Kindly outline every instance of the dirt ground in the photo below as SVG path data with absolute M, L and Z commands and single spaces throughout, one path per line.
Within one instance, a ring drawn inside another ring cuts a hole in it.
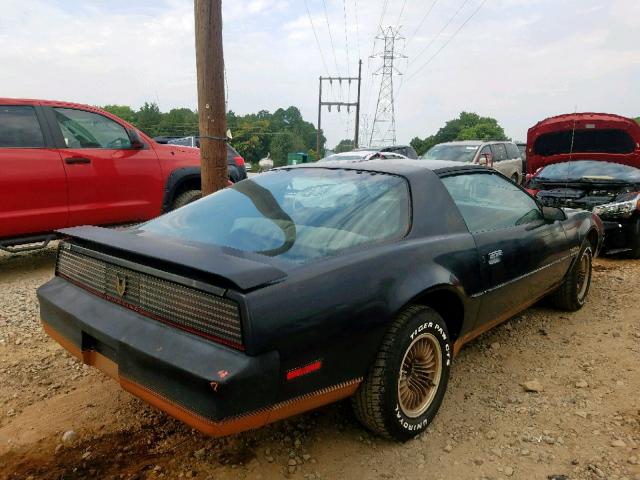
M 207 438 L 121 391 L 116 383 L 97 371 L 80 364 L 41 331 L 34 289 L 52 276 L 55 249 L 48 250 L 13 256 L 0 254 L 0 479 L 160 478 L 239 479 L 303 478 L 308 479 L 619 479 L 640 480 L 640 262 L 619 258 L 597 259 L 591 293 L 586 306 L 580 312 L 568 314 L 538 305 L 486 334 L 462 350 L 453 367 L 451 382 L 441 411 L 427 433 L 407 443 L 398 445 L 372 436 L 355 421 L 347 401 L 254 431 L 220 439 Z M 525 392 L 522 383 L 537 380 L 543 390 L 537 393 Z M 63 443 L 63 433 L 76 431 L 76 441 Z

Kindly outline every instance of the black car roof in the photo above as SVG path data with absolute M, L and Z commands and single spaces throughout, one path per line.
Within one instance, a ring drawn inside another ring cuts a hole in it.
M 404 176 L 409 176 L 421 173 L 427 170 L 440 174 L 463 170 L 474 170 L 489 171 L 487 167 L 476 165 L 472 165 L 454 161 L 432 160 L 410 160 L 396 159 L 392 160 L 384 159 L 371 159 L 373 160 L 355 161 L 330 161 L 301 164 L 293 166 L 281 167 L 275 170 L 283 170 L 305 168 L 318 168 L 366 171 L 399 175 Z

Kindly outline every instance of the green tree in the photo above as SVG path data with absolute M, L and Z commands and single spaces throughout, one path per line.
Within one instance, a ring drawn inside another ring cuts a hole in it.
M 298 152 L 306 150 L 302 139 L 290 131 L 285 131 L 275 135 L 274 135 L 270 143 L 270 150 L 271 156 L 274 162 L 274 166 L 279 166 L 286 165 L 288 153 Z
M 100 108 L 106 111 L 115 115 L 132 124 L 136 124 L 137 120 L 137 115 L 135 111 L 129 106 L 125 105 L 117 105 L 106 105 Z
M 510 140 L 505 134 L 503 129 L 498 123 L 496 119 L 489 117 L 482 117 L 476 113 L 466 112 L 462 111 L 458 118 L 447 121 L 444 126 L 440 128 L 436 134 L 429 136 L 424 139 L 416 137 L 411 141 L 411 144 L 419 155 L 423 154 L 436 144 L 458 140 L 479 140 L 483 141 L 496 140 Z
M 293 152 L 308 152 L 312 159 L 317 159 L 316 146 L 316 129 L 313 124 L 304 120 L 298 107 L 291 106 L 285 109 L 281 108 L 272 113 L 266 110 L 244 115 L 239 115 L 232 111 L 227 112 L 227 123 L 233 138 L 231 143 L 248 161 L 253 163 L 266 156 L 271 151 L 275 161 L 281 164 L 286 163 L 287 154 Z M 186 136 L 198 134 L 198 112 L 187 108 L 176 108 L 165 113 L 160 111 L 158 105 L 152 102 L 145 102 L 137 112 L 130 107 L 123 105 L 108 105 L 103 108 L 133 124 L 151 136 Z M 325 147 L 326 138 L 321 133 L 321 152 Z
M 193 135 L 197 135 L 199 130 L 199 120 L 197 112 L 187 108 L 179 108 L 170 110 L 168 113 L 162 113 L 161 118 L 159 122 L 158 129 L 161 135 L 167 135 L 171 136 L 176 135 L 182 135 L 186 136 Z
M 337 153 L 346 152 L 350 151 L 354 149 L 354 143 L 353 139 L 342 139 L 334 148 L 334 152 Z
M 145 102 L 144 104 L 137 113 L 137 122 L 136 126 L 152 137 L 160 135 L 160 122 L 162 118 L 158 105 L 154 103 Z

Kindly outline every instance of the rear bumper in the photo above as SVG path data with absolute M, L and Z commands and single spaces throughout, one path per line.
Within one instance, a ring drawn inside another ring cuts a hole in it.
M 60 278 L 56 277 L 38 289 L 38 295 L 43 325 L 46 332 L 78 359 L 101 370 L 116 380 L 127 391 L 176 418 L 208 435 L 221 436 L 255 428 L 350 396 L 357 389 L 359 381 L 346 382 L 295 398 L 279 400 L 278 393 L 282 375 L 279 356 L 275 351 L 252 358 L 240 352 L 150 319 L 98 297 Z
M 276 402 L 279 371 L 279 359 L 276 352 L 252 357 L 145 317 L 95 296 L 60 278 L 54 278 L 38 290 L 42 320 L 46 331 L 77 358 L 104 371 L 119 382 L 124 389 L 208 434 L 222 435 L 266 424 L 264 416 L 253 414 L 250 419 L 245 418 L 247 412 L 260 412 Z

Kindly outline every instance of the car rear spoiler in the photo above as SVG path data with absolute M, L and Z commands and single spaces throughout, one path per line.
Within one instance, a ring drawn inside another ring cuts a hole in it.
M 107 228 L 85 226 L 58 230 L 62 236 L 76 240 L 84 246 L 98 250 L 111 250 L 110 255 L 118 256 L 123 252 L 128 253 L 123 258 L 136 261 L 142 264 L 162 264 L 161 269 L 167 269 L 170 273 L 186 269 L 201 273 L 208 277 L 212 276 L 232 285 L 236 288 L 245 291 L 284 280 L 287 276 L 286 272 L 265 261 L 259 256 L 250 252 L 244 252 L 227 247 L 187 242 L 177 238 L 159 236 L 135 230 L 119 230 Z

